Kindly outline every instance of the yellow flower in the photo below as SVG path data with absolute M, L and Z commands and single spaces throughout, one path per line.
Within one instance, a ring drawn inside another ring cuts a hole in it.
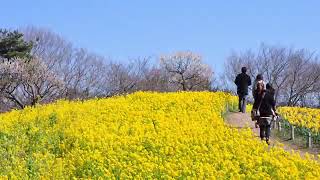
M 237 97 L 221 92 L 189 92 L 167 93 L 138 92 L 130 95 L 103 99 L 92 99 L 84 102 L 78 101 L 71 102 L 62 100 L 55 103 L 34 108 L 28 107 L 21 111 L 14 111 L 0 115 L 0 177 L 8 178 L 35 179 L 45 178 L 52 179 L 74 179 L 78 178 L 89 179 L 119 179 L 174 179 L 178 178 L 189 179 L 285 179 L 313 178 L 320 176 L 320 165 L 311 157 L 303 160 L 297 153 L 291 154 L 278 147 L 270 149 L 254 137 L 251 130 L 247 129 L 239 131 L 231 128 L 224 123 L 223 116 L 227 109 L 237 108 Z M 284 107 L 281 111 L 285 117 L 291 118 L 293 122 L 299 122 L 294 119 L 299 113 L 301 118 L 314 118 L 311 122 L 305 121 L 307 125 L 319 128 L 319 124 L 314 120 L 320 117 L 318 110 L 303 109 L 299 110 Z

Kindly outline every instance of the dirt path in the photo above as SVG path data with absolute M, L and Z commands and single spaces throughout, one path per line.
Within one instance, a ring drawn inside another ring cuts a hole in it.
M 256 138 L 260 141 L 259 132 L 259 128 L 255 128 L 255 124 L 254 123 L 251 119 L 249 114 L 237 113 L 229 113 L 226 118 L 226 121 L 231 127 L 239 129 L 246 128 L 251 128 L 254 133 Z M 276 146 L 277 143 L 282 143 L 283 147 L 286 151 L 291 152 L 291 150 L 298 151 L 302 157 L 306 153 L 313 154 L 318 161 L 319 159 L 317 155 L 320 154 L 320 153 L 319 149 L 313 148 L 309 149 L 305 147 L 300 147 L 289 142 L 274 135 L 274 133 L 271 133 L 270 141 L 270 145 L 271 147 Z M 274 129 L 270 130 L 274 132 Z

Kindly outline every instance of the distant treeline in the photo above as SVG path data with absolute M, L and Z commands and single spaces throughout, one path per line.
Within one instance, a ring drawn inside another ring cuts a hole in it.
M 243 65 L 248 67 L 252 80 L 259 73 L 263 74 L 267 82 L 271 82 L 276 89 L 276 96 L 279 103 L 287 105 L 320 106 L 320 66 L 316 54 L 305 49 L 297 49 L 262 45 L 257 53 L 249 50 L 242 53 L 232 53 L 226 61 L 224 73 L 221 77 L 214 76 L 213 70 L 203 62 L 201 55 L 190 51 L 177 51 L 170 54 L 165 54 L 158 57 L 139 57 L 120 61 L 116 61 L 91 52 L 83 48 L 78 48 L 64 38 L 49 30 L 30 26 L 16 31 L 10 31 L 3 28 L 0 32 L 0 73 L 1 77 L 0 84 L 0 111 L 5 111 L 15 108 L 22 108 L 40 103 L 49 103 L 61 98 L 68 99 L 85 99 L 97 97 L 107 97 L 141 91 L 157 91 L 161 92 L 178 91 L 213 91 L 220 90 L 233 92 L 234 88 L 233 80 Z

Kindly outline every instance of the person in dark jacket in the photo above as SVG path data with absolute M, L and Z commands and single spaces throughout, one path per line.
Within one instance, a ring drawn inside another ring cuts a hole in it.
M 266 86 L 266 89 L 259 99 L 262 100 L 261 103 L 259 111 L 260 111 L 259 125 L 260 129 L 260 136 L 261 140 L 266 140 L 267 144 L 269 144 L 269 139 L 271 131 L 271 122 L 274 117 L 277 116 L 276 109 L 276 103 L 274 97 L 274 90 L 271 84 L 268 83 Z
M 258 94 L 265 90 L 266 89 L 265 87 L 266 85 L 263 79 L 263 78 L 262 74 L 258 74 L 256 77 L 256 79 L 254 81 L 252 89 L 252 95 L 254 99 L 255 100 Z
M 248 93 L 248 87 L 251 86 L 251 80 L 250 76 L 246 74 L 247 70 L 246 66 L 241 68 L 242 73 L 238 74 L 236 77 L 235 81 L 234 81 L 237 86 L 237 92 L 239 99 L 239 112 L 245 113 L 246 107 L 246 100 Z
M 264 83 L 262 74 L 258 74 L 255 79 L 253 84 L 252 91 L 253 98 L 254 100 L 252 109 L 251 114 L 252 121 L 255 121 L 255 125 L 256 129 L 258 126 L 258 122 L 259 116 L 257 116 L 257 112 L 260 107 L 259 106 L 261 101 L 262 95 L 264 92 L 266 88 L 265 87 L 265 81 Z

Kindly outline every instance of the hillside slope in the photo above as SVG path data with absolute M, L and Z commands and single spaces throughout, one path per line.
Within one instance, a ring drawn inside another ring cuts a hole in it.
M 94 99 L 83 102 L 74 102 L 62 101 L 52 104 L 8 113 L 0 115 L 0 176 L 6 177 L 31 178 L 52 178 L 56 179 L 73 177 L 84 178 L 110 177 L 115 178 L 169 178 L 202 177 L 206 179 L 210 178 L 249 178 L 272 179 L 276 178 L 287 179 L 314 178 L 320 176 L 320 164 L 311 159 L 303 159 L 297 154 L 291 154 L 280 148 L 269 148 L 266 144 L 255 139 L 250 129 L 239 130 L 231 128 L 225 124 L 222 116 L 226 108 L 226 104 L 235 105 L 236 98 L 224 93 L 195 92 L 175 93 L 150 93 L 141 92 L 130 95 L 104 99 Z

